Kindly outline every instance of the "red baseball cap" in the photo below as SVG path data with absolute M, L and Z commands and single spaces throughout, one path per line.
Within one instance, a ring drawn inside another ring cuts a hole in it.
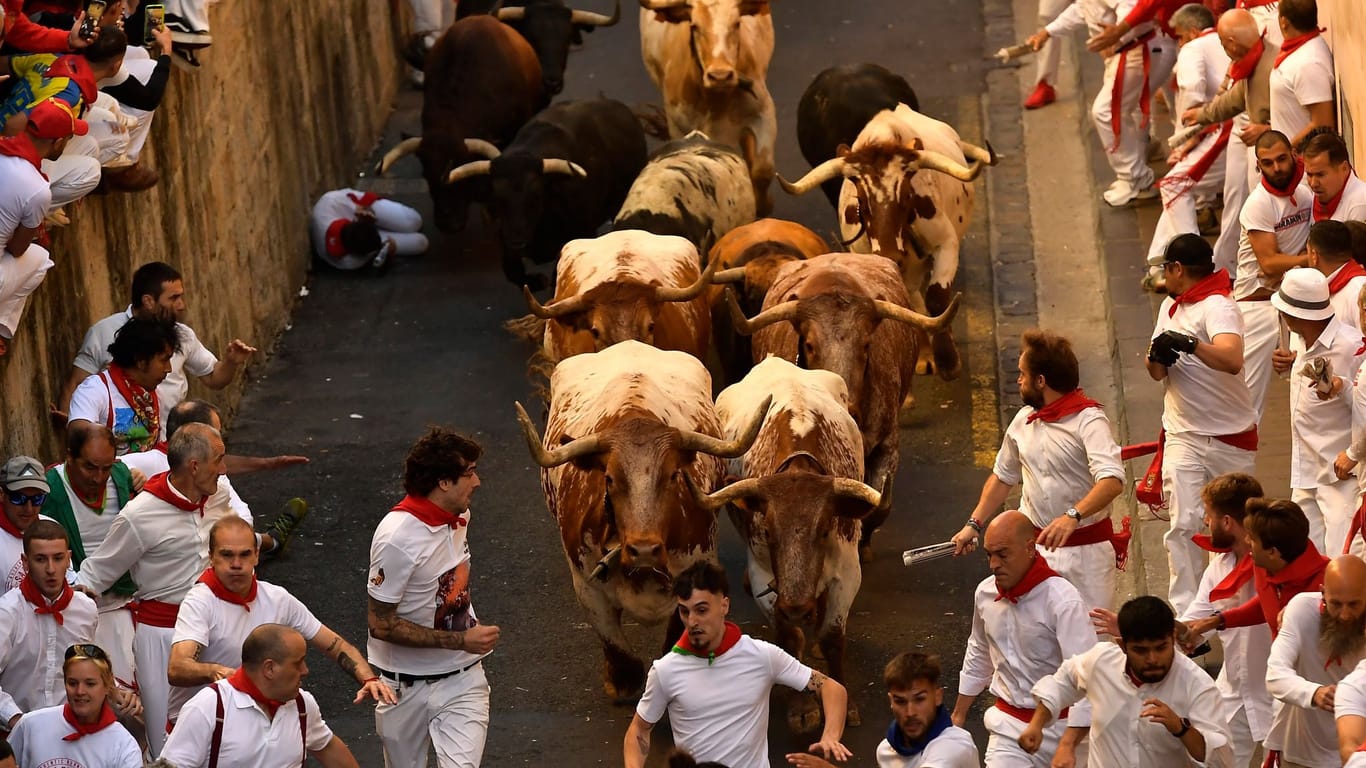
M 37 138 L 54 140 L 69 137 L 73 135 L 86 135 L 89 129 L 87 122 L 78 118 L 74 109 L 64 101 L 56 98 L 49 98 L 35 105 L 29 112 L 27 130 Z

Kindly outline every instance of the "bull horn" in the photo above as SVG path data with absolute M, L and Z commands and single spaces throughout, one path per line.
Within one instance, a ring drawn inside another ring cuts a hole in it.
M 976 179 L 984 166 L 980 161 L 974 161 L 970 166 L 964 166 L 951 158 L 940 153 L 928 150 L 922 150 L 917 153 L 918 157 L 916 163 L 918 167 L 938 171 L 965 182 L 970 182 Z
M 570 161 L 562 159 L 544 159 L 542 171 L 546 174 L 562 174 L 581 178 L 587 175 L 585 170 L 579 165 Z
M 959 140 L 959 146 L 965 157 L 971 159 L 975 159 L 984 164 L 993 166 L 997 164 L 999 158 L 996 154 L 988 141 L 985 148 Z
M 806 194 L 824 182 L 842 176 L 845 163 L 844 159 L 837 157 L 823 162 L 811 170 L 796 182 L 788 182 L 779 173 L 778 180 L 785 192 L 794 195 Z
M 735 458 L 746 452 L 754 442 L 765 419 L 773 399 L 771 394 L 764 401 L 750 422 L 737 438 L 730 441 L 689 430 L 680 430 L 680 447 L 684 449 L 704 453 L 722 458 Z
M 465 139 L 464 144 L 468 152 L 470 152 L 491 160 L 496 159 L 501 155 L 501 151 L 494 145 L 486 140 L 478 139 Z
M 690 301 L 702 293 L 710 283 L 720 260 L 711 260 L 695 282 L 688 286 L 682 288 L 667 286 L 659 286 L 655 288 L 655 300 L 659 302 L 683 302 Z
M 948 326 L 954 318 L 958 309 L 962 293 L 955 294 L 947 308 L 937 316 L 931 317 L 891 302 L 880 300 L 874 302 L 876 312 L 880 318 L 899 321 L 928 332 L 937 332 Z
M 446 179 L 446 184 L 453 184 L 471 177 L 489 174 L 492 160 L 478 160 L 466 163 L 451 170 Z
M 719 270 L 713 273 L 710 278 L 710 282 L 714 285 L 743 282 L 746 277 L 746 267 L 735 267 L 723 270 Z
M 683 476 L 686 485 L 696 503 L 703 508 L 712 511 L 720 509 L 730 502 L 743 497 L 757 495 L 761 486 L 761 480 L 756 478 L 748 478 L 739 480 L 709 494 L 701 490 L 693 480 L 690 473 L 684 471 Z
M 603 448 L 600 438 L 595 434 L 574 440 L 553 450 L 546 450 L 540 437 L 521 403 L 516 401 L 517 417 L 534 460 L 543 468 L 552 468 L 566 463 L 575 459 L 601 452 Z
M 688 0 L 639 0 L 640 6 L 646 10 L 659 11 L 688 5 Z
M 495 14 L 496 18 L 500 21 L 506 22 L 513 21 L 520 21 L 525 18 L 526 8 L 521 6 L 515 6 L 511 7 L 504 7 L 498 8 Z
M 796 319 L 799 305 L 799 301 L 792 301 L 784 302 L 763 311 L 758 315 L 751 319 L 745 316 L 732 289 L 726 288 L 727 302 L 735 329 L 737 333 L 748 336 L 769 325 L 783 321 L 791 321 Z
M 877 508 L 882 503 L 883 493 L 860 481 L 842 477 L 837 477 L 832 479 L 832 494 L 863 501 L 868 504 L 870 508 Z
M 378 173 L 385 174 L 393 164 L 403 157 L 416 152 L 422 141 L 422 137 L 414 136 L 403 140 L 385 154 L 377 167 Z
M 583 296 L 577 295 L 558 301 L 553 302 L 548 306 L 542 305 L 534 296 L 529 287 L 524 285 L 523 292 L 531 314 L 542 320 L 558 319 L 567 315 L 579 312 L 586 308 L 587 303 Z
M 620 0 L 616 0 L 613 14 L 609 16 L 597 13 L 575 9 L 571 12 L 571 23 L 584 25 L 599 26 L 612 26 L 619 22 L 621 13 Z

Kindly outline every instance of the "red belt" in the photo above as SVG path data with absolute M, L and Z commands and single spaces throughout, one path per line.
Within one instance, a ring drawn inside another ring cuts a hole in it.
M 1126 516 L 1122 522 L 1122 531 L 1116 534 L 1110 519 L 1082 527 L 1073 532 L 1061 546 L 1065 548 L 1104 543 L 1110 543 L 1115 551 L 1116 567 L 1120 570 L 1124 570 L 1126 566 L 1130 541 L 1132 536 L 1130 519 Z M 1036 535 L 1043 530 L 1035 526 Z
M 1279 2 L 1279 0 L 1238 0 L 1237 7 L 1241 9 L 1247 9 L 1267 6 Z
M 1022 722 L 1026 723 L 1030 723 L 1036 710 L 1035 708 L 1028 708 L 1018 707 L 998 697 L 995 703 L 995 707 L 1000 710 Z M 1070 711 L 1070 707 L 1064 709 L 1058 714 L 1057 719 L 1061 719 L 1067 717 Z
M 141 600 L 130 604 L 135 623 L 154 627 L 174 629 L 180 605 L 156 600 Z

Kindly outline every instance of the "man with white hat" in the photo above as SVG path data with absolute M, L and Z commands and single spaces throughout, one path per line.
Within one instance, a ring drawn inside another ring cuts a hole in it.
M 1164 384 L 1163 447 L 1159 458 L 1163 491 L 1171 507 L 1170 529 L 1163 539 L 1169 554 L 1170 580 L 1169 599 L 1179 615 L 1194 599 L 1207 559 L 1204 551 L 1191 538 L 1203 529 L 1202 489 L 1215 477 L 1230 472 L 1253 473 L 1257 446 L 1257 415 L 1243 377 L 1243 318 L 1230 295 L 1231 281 L 1226 271 L 1214 268 L 1212 247 L 1197 234 L 1183 234 L 1171 240 L 1163 254 L 1149 258 L 1149 266 L 1161 266 L 1170 294 L 1160 306 L 1146 365 L 1151 378 Z
M 1327 277 L 1315 268 L 1297 268 L 1287 271 L 1277 292 L 1270 299 L 1291 332 L 1291 350 L 1276 350 L 1273 355 L 1273 369 L 1282 374 L 1293 371 L 1291 390 L 1291 477 L 1292 497 L 1309 519 L 1311 540 L 1325 552 L 1342 553 L 1355 507 L 1356 483 L 1354 479 L 1339 480 L 1333 468 L 1334 459 L 1351 443 L 1352 389 L 1361 360 L 1361 334 L 1338 318 L 1331 303 Z

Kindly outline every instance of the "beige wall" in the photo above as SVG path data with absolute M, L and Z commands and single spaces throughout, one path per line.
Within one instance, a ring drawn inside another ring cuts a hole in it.
M 1359 167 L 1366 154 L 1366 4 L 1359 0 L 1318 0 L 1320 26 L 1327 29 L 1326 36 L 1333 51 L 1340 96 L 1339 110 L 1343 115 L 1344 132 L 1353 148 L 1353 156 Z
M 69 211 L 74 224 L 57 232 L 51 248 L 56 265 L 32 299 L 7 358 L 0 358 L 0 456 L 29 452 L 48 462 L 61 455 L 47 418 L 47 404 L 55 399 L 84 333 L 92 322 L 126 306 L 130 274 L 143 262 L 164 259 L 186 275 L 188 322 L 215 354 L 234 336 L 266 349 L 282 329 L 310 264 L 307 218 L 313 200 L 322 192 L 345 184 L 379 138 L 399 83 L 399 61 L 394 49 L 390 3 L 377 0 L 254 0 L 215 4 L 211 11 L 215 45 L 203 53 L 201 70 L 191 73 L 173 69 L 168 95 L 157 114 L 145 158 L 161 171 L 160 185 L 144 193 L 91 196 Z M 236 385 L 209 398 L 231 410 L 241 394 L 241 375 Z

